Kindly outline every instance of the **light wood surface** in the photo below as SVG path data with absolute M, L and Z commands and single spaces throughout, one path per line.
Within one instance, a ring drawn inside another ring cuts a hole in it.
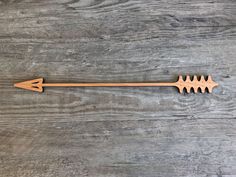
M 144 177 L 232 177 L 236 175 L 236 20 L 236 0 L 230 0 L 39 0 L 0 0 L 0 177 Z M 213 80 L 219 84 L 211 94 L 178 94 L 175 87 L 148 87 L 76 88 L 60 88 L 46 87 L 43 94 L 15 88 L 12 84 L 28 80 L 43 77 L 47 83 L 83 82 L 175 82 L 178 75 L 212 75 Z

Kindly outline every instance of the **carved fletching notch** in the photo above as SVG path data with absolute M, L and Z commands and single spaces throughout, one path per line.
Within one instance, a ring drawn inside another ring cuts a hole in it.
M 178 80 L 179 81 L 170 83 L 166 82 L 162 83 L 43 83 L 43 78 L 36 79 L 22 82 L 14 84 L 14 86 L 20 88 L 33 91 L 42 92 L 43 92 L 43 87 L 148 87 L 167 86 L 174 86 L 178 88 L 180 93 L 182 93 L 186 88 L 186 93 L 190 93 L 192 89 L 196 94 L 200 89 L 203 94 L 207 89 L 209 93 L 211 93 L 213 88 L 217 86 L 218 86 L 218 84 L 214 82 L 210 75 L 206 80 L 202 75 L 199 80 L 198 78 L 195 74 L 191 80 L 190 76 L 186 76 L 186 79 L 183 79 L 183 76 L 179 76 Z
M 196 75 L 194 75 L 192 80 L 189 75 L 187 75 L 185 81 L 182 76 L 179 76 L 178 81 L 176 83 L 176 87 L 178 87 L 180 93 L 183 93 L 183 90 L 186 89 L 187 93 L 190 93 L 191 89 L 193 89 L 194 93 L 197 93 L 199 89 L 200 89 L 202 93 L 205 93 L 206 89 L 207 89 L 209 93 L 212 93 L 213 88 L 219 85 L 213 81 L 210 75 L 209 75 L 206 80 L 203 75 L 202 75 L 199 80 Z

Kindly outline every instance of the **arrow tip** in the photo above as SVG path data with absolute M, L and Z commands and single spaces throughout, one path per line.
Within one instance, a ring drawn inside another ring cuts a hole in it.
M 32 80 L 16 83 L 15 82 L 14 87 L 20 88 L 33 91 L 42 92 L 43 92 L 43 78 L 40 78 Z

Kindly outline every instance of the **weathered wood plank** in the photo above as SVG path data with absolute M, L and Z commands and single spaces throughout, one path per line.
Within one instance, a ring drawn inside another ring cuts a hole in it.
M 147 177 L 166 176 L 236 176 L 236 142 L 236 33 L 236 2 L 231 0 L 220 1 L 196 0 L 161 1 L 149 0 L 58 0 L 42 1 L 36 0 L 1 0 L 0 6 L 0 176 L 98 176 L 111 177 L 116 176 L 132 177 L 143 176 Z M 43 77 L 49 82 L 102 82 L 175 81 L 177 74 L 211 74 L 220 85 L 212 94 L 200 94 L 180 95 L 175 88 L 69 88 L 45 89 L 45 93 L 41 94 L 12 88 L 14 82 Z

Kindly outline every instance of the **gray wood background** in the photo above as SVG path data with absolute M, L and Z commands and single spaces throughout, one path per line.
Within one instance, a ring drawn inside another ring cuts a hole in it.
M 236 0 L 67 0 L 0 0 L 0 177 L 7 177 L 125 177 L 155 177 L 192 176 L 196 177 L 217 176 L 236 177 Z M 175 81 L 178 74 L 211 74 L 220 85 L 212 94 L 178 94 L 176 88 L 46 88 L 42 94 L 14 88 L 13 83 L 44 76 L 46 82 L 120 82 Z

